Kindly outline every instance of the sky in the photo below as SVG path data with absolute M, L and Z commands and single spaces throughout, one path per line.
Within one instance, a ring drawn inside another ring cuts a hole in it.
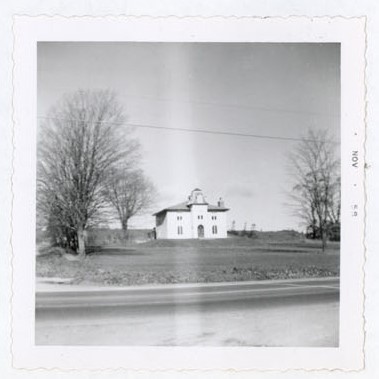
M 63 95 L 81 89 L 109 89 L 115 92 L 124 108 L 128 123 L 173 128 L 216 131 L 277 137 L 302 138 L 311 129 L 327 129 L 334 140 L 340 141 L 340 44 L 204 43 L 96 42 L 38 42 L 38 121 Z M 201 188 L 209 203 L 215 204 L 221 196 L 228 208 L 228 228 L 234 220 L 237 229 L 254 224 L 257 230 L 303 229 L 301 221 L 294 216 L 288 205 L 288 194 L 292 185 L 287 158 L 298 142 L 276 139 L 201 133 L 175 130 L 155 129 L 140 126 L 135 128 L 133 134 L 141 143 L 142 167 L 155 186 L 158 194 L 155 204 L 147 213 L 131 220 L 131 227 L 154 227 L 154 219 L 151 213 L 186 200 L 192 189 Z

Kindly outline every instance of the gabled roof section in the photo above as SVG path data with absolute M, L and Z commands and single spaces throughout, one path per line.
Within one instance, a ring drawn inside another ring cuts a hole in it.
M 175 211 L 189 211 L 190 209 L 190 208 L 187 203 L 188 202 L 183 202 L 178 204 L 164 209 L 164 210 Z
M 208 204 L 208 211 L 227 211 L 230 209 L 225 207 L 220 207 L 220 206 Z
M 153 216 L 155 216 L 162 213 L 171 211 L 174 212 L 189 212 L 191 207 L 194 204 L 188 204 L 188 202 L 184 202 L 168 207 L 161 210 L 153 214 Z M 197 204 L 200 205 L 207 205 L 208 207 L 208 211 L 213 211 L 211 212 L 217 211 L 221 212 L 223 211 L 227 211 L 230 209 L 225 207 L 220 207 L 216 205 L 213 205 L 205 203 L 203 204 Z
M 157 215 L 164 212 L 169 211 L 176 211 L 181 212 L 186 211 L 190 211 L 190 207 L 188 206 L 187 202 L 181 202 L 183 203 L 176 204 L 176 205 L 165 208 L 153 214 L 153 215 Z

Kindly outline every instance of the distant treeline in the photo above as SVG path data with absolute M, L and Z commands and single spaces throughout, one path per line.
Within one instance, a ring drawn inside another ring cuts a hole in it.
M 304 234 L 294 230 L 270 231 L 258 231 L 254 230 L 250 231 L 244 230 L 228 230 L 228 236 L 246 237 L 255 239 L 274 240 L 302 240 L 306 238 Z
M 123 245 L 147 242 L 148 241 L 154 240 L 154 233 L 152 229 L 129 229 L 126 234 L 122 229 L 96 228 L 86 230 L 86 241 L 88 246 L 102 246 Z M 306 239 L 320 239 L 318 238 L 312 238 L 313 236 L 293 230 L 271 231 L 256 231 L 235 230 L 231 231 L 228 231 L 228 238 L 238 238 L 238 237 L 255 239 L 263 241 L 302 241 Z M 51 239 L 47 231 L 37 230 L 37 244 L 61 245 L 61 241 L 60 243 Z M 331 237 L 330 241 L 338 241 L 338 239 Z
M 129 229 L 126 234 L 122 229 L 94 228 L 86 231 L 85 239 L 88 246 L 105 246 L 131 244 L 145 242 L 154 239 L 153 229 Z M 37 230 L 37 244 L 45 243 L 48 244 L 61 246 L 63 242 L 52 240 L 47 231 Z

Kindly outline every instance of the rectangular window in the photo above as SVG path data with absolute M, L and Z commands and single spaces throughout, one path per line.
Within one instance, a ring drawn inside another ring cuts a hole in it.
M 182 235 L 183 233 L 183 227 L 182 226 L 178 226 L 177 231 L 178 235 Z

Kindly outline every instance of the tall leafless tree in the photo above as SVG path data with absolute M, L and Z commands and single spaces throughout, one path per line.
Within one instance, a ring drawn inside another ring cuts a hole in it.
M 142 170 L 132 170 L 127 167 L 122 166 L 116 168 L 110 172 L 105 189 L 105 196 L 116 212 L 125 236 L 127 235 L 128 225 L 129 219 L 134 216 L 149 208 L 154 200 L 155 192 L 153 184 L 145 176 Z
M 326 131 L 314 131 L 310 130 L 308 134 L 298 145 L 293 152 L 289 155 L 290 170 L 294 183 L 290 196 L 296 213 L 311 230 L 315 239 L 318 234 L 322 242 L 322 249 L 325 250 L 331 226 L 340 223 L 340 166 L 337 152 L 336 143 L 331 139 Z
M 104 195 L 104 184 L 110 170 L 121 162 L 133 162 L 138 150 L 138 143 L 130 137 L 130 130 L 121 124 L 125 121 L 124 111 L 113 92 L 101 90 L 87 91 L 80 90 L 63 98 L 49 113 L 40 126 L 38 141 L 37 198 L 37 209 L 39 216 L 44 218 L 48 228 L 56 230 L 74 245 L 80 256 L 85 256 L 85 230 L 91 224 L 99 220 L 103 211 L 107 204 Z

